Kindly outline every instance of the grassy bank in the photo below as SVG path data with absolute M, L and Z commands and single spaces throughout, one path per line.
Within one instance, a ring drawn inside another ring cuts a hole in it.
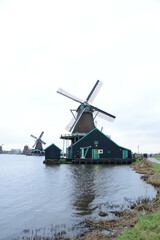
M 125 230 L 124 233 L 116 238 L 118 240 L 133 240 L 131 239 L 141 240 L 145 239 L 150 240 L 156 240 L 160 239 L 160 190 L 160 164 L 153 163 L 152 166 L 146 168 L 144 167 L 140 167 L 140 164 L 142 165 L 143 163 L 136 164 L 135 169 L 139 170 L 140 172 L 144 172 L 146 175 L 146 180 L 147 182 L 152 184 L 157 187 L 158 192 L 156 201 L 151 213 L 146 215 L 142 215 L 138 217 L 138 221 L 135 226 L 134 228 Z
M 154 158 L 158 159 L 156 160 L 160 160 L 160 156 L 158 156 Z
M 141 216 L 140 216 L 136 225 L 132 230 L 126 230 L 122 236 L 117 237 L 117 240 L 135 240 L 133 239 L 140 240 L 156 240 L 160 239 L 160 224 L 159 226 L 160 220 L 160 212 L 152 214 Z

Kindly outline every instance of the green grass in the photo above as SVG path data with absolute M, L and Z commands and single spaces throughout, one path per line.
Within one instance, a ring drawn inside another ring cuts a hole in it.
M 139 163 L 143 160 L 140 159 L 136 159 L 136 163 Z
M 136 159 L 136 161 L 131 164 L 137 164 L 141 162 L 141 159 Z
M 160 160 L 160 156 L 158 156 L 154 158 L 158 159 L 156 160 Z
M 160 214 L 159 212 L 157 213 L 148 215 L 144 215 L 139 217 L 139 220 L 134 229 L 130 229 L 125 231 L 123 234 L 118 237 L 117 236 L 117 240 L 135 240 L 133 239 L 140 240 L 156 240 L 160 239 Z
M 156 163 L 153 163 L 154 167 L 153 170 L 157 172 L 159 176 L 160 174 L 160 164 Z
M 155 213 L 150 214 L 148 215 L 144 215 L 140 216 L 138 221 L 134 228 L 125 230 L 124 233 L 116 238 L 118 240 L 135 240 L 133 239 L 140 240 L 160 240 L 160 210 Z M 153 170 L 156 171 L 160 176 L 160 164 L 154 163 L 153 164 L 154 166 Z M 159 201 L 160 203 L 160 190 L 158 194 Z

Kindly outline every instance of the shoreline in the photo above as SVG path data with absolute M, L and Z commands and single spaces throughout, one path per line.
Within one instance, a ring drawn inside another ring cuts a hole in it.
M 129 210 L 119 211 L 116 214 L 116 218 L 114 219 L 97 220 L 93 221 L 87 221 L 88 227 L 93 230 L 91 230 L 91 233 L 85 235 L 82 239 L 85 240 L 102 240 L 109 239 L 114 240 L 121 236 L 125 230 L 129 229 L 133 229 L 138 222 L 140 216 L 144 215 L 148 215 L 148 214 L 157 212 L 160 208 L 159 206 L 160 178 L 156 171 L 153 170 L 154 166 L 148 159 L 145 158 L 138 163 L 134 163 L 130 166 L 134 169 L 133 170 L 140 174 L 144 174 L 144 175 L 140 177 L 149 184 L 153 185 L 156 188 L 157 192 L 156 198 L 152 200 L 146 199 L 141 199 L 140 202 L 133 204 Z M 107 231 L 107 234 L 103 233 Z

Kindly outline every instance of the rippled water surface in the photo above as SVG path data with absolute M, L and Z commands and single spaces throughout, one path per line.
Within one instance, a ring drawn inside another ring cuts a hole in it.
M 76 236 L 75 226 L 80 224 L 85 219 L 101 218 L 98 215 L 100 210 L 110 213 L 111 210 L 125 208 L 127 207 L 130 201 L 135 201 L 141 197 L 147 197 L 154 198 L 156 195 L 156 190 L 150 185 L 141 180 L 140 175 L 136 173 L 127 165 L 115 165 L 111 166 L 105 165 L 65 165 L 47 166 L 43 164 L 44 157 L 38 157 L 18 155 L 8 155 L 0 154 L 0 239 L 17 239 L 21 236 L 32 236 L 37 233 L 45 236 L 48 234 L 53 235 L 53 233 L 64 230 L 67 232 L 71 231 L 73 236 Z

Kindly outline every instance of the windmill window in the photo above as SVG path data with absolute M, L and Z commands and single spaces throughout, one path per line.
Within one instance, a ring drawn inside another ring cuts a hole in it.
M 97 145 L 98 145 L 98 141 L 94 141 L 94 144 Z
M 108 150 L 107 153 L 110 154 L 111 152 L 112 151 Z

